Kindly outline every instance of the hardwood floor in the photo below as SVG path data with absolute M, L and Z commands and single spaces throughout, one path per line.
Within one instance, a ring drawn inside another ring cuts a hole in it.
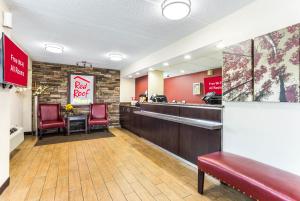
M 201 196 L 197 191 L 197 174 L 196 170 L 167 154 L 154 146 L 149 144 L 127 131 L 122 129 L 115 128 L 110 130 L 116 137 L 96 139 L 92 140 L 72 142 L 34 147 L 35 141 L 35 137 L 27 137 L 25 141 L 20 145 L 19 150 L 11 159 L 10 174 L 11 181 L 10 185 L 0 197 L 0 201 L 100 201 L 104 200 L 125 201 L 154 200 L 161 201 L 170 200 L 174 201 L 181 200 L 189 201 L 198 200 L 204 201 L 213 200 L 221 201 L 232 200 L 250 200 L 241 194 L 223 185 L 216 185 L 207 180 L 205 182 L 205 196 Z

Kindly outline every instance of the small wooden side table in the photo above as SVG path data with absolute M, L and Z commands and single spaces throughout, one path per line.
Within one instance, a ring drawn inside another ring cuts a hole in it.
M 82 114 L 80 115 L 74 115 L 66 116 L 67 128 L 67 135 L 70 135 L 71 132 L 80 132 L 85 131 L 86 135 L 88 132 L 88 124 L 87 119 L 88 121 L 87 115 Z M 83 129 L 71 130 L 71 123 L 77 121 L 84 121 L 85 125 L 85 128 Z

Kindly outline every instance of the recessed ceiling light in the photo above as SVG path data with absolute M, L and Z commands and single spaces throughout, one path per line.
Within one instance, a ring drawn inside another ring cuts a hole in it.
M 149 68 L 149 71 L 153 71 L 154 69 L 153 68 Z
M 130 78 L 132 78 L 132 75 L 127 76 Z
M 162 15 L 168 19 L 173 20 L 178 20 L 182 19 L 186 17 L 190 14 L 191 10 L 191 1 L 189 0 L 164 0 L 161 6 L 162 8 Z
M 184 59 L 187 60 L 191 59 L 191 55 L 186 55 L 185 54 Z
M 219 49 L 224 49 L 225 48 L 225 44 L 222 42 L 220 42 L 215 46 Z
M 185 73 L 185 71 L 183 70 L 179 71 L 182 73 Z
M 64 47 L 60 45 L 54 44 L 45 44 L 45 50 L 52 53 L 61 54 L 63 53 Z
M 166 62 L 162 64 L 165 66 L 169 66 L 169 63 Z
M 127 57 L 123 54 L 119 52 L 109 52 L 107 55 L 108 58 L 112 61 L 121 61 Z
M 140 75 L 139 71 L 138 73 L 137 71 L 136 75 Z

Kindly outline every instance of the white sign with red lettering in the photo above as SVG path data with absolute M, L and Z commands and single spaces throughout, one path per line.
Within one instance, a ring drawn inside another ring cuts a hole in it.
M 70 98 L 70 103 L 73 105 L 87 105 L 91 103 L 93 103 L 94 97 L 94 76 L 84 75 L 70 75 L 70 90 L 69 94 Z

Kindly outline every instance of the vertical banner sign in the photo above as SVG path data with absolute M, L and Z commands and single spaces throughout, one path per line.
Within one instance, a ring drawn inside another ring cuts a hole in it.
M 70 103 L 74 105 L 87 105 L 91 103 L 93 103 L 94 97 L 94 76 L 84 75 L 70 75 L 70 79 L 69 82 L 70 86 L 69 97 Z
M 4 83 L 20 86 L 26 87 L 27 86 L 28 74 L 28 56 L 16 45 L 5 35 L 2 36 L 3 43 L 4 59 L 3 57 L 4 63 L 4 68 L 3 72 L 4 76 Z
M 220 76 L 216 76 L 218 77 L 210 77 L 204 78 L 204 82 L 205 94 L 209 93 L 210 92 L 214 92 L 218 95 L 222 95 L 222 77 Z

